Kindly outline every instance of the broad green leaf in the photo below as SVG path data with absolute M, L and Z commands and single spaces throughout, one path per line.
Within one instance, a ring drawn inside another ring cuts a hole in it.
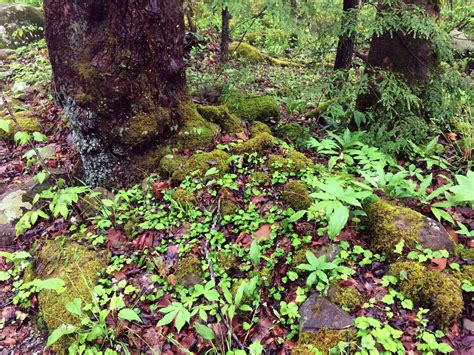
M 254 240 L 251 245 L 249 252 L 249 257 L 252 263 L 255 265 L 259 264 L 261 255 L 260 250 L 260 248 L 257 240 Z
M 66 305 L 66 309 L 71 313 L 75 315 L 80 316 L 82 315 L 82 300 L 79 298 L 75 298 L 74 300 L 70 302 Z
M 7 133 L 9 133 L 10 129 L 10 127 L 11 121 L 9 120 L 4 119 L 0 119 L 0 130 L 2 130 Z
M 11 277 L 9 273 L 4 271 L 0 271 L 0 282 L 6 281 L 10 279 Z
M 65 324 L 63 324 L 54 330 L 48 338 L 46 346 L 46 348 L 49 347 L 55 343 L 61 338 L 65 335 L 71 334 L 75 332 L 77 328 L 71 325 Z
M 328 226 L 328 234 L 331 239 L 337 236 L 342 230 L 345 226 L 348 220 L 349 216 L 349 210 L 347 207 L 343 206 L 338 206 L 334 211 L 332 215 L 330 216 Z
M 197 323 L 195 326 L 196 330 L 201 337 L 206 340 L 211 340 L 215 339 L 215 334 L 213 330 L 207 326 L 202 324 Z
M 142 322 L 142 321 L 136 312 L 132 309 L 128 308 L 124 308 L 119 311 L 118 316 L 120 318 L 129 321 L 133 321 Z

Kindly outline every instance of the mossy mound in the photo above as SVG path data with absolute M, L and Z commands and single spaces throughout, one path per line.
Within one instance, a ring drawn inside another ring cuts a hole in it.
M 232 93 L 223 97 L 223 102 L 228 107 L 229 111 L 244 120 L 251 121 L 249 122 L 257 121 L 268 122 L 272 119 L 278 119 L 280 116 L 280 107 L 276 99 L 270 96 L 260 96 L 237 93 Z
M 253 121 L 251 125 L 251 132 L 253 136 L 260 135 L 258 134 L 265 133 L 272 134 L 271 128 L 266 124 L 260 121 Z
M 197 199 L 195 195 L 193 193 L 181 188 L 179 188 L 174 191 L 172 198 L 182 207 L 197 205 Z
M 159 165 L 159 169 L 160 173 L 166 176 L 172 176 L 174 172 L 180 169 L 184 164 L 186 160 L 186 157 L 178 155 L 171 154 L 167 154 L 160 160 Z
M 37 255 L 37 270 L 41 270 L 36 277 L 43 279 L 54 278 L 61 278 L 65 283 L 65 292 L 58 294 L 52 290 L 43 290 L 38 295 L 40 314 L 50 333 L 63 324 L 70 324 L 76 326 L 80 326 L 80 319 L 74 316 L 66 310 L 66 305 L 76 298 L 80 298 L 83 305 L 91 303 L 91 292 L 98 282 L 98 274 L 104 270 L 108 263 L 108 255 L 89 250 L 85 247 L 75 243 L 63 240 L 49 240 L 44 246 Z M 68 340 L 64 338 L 53 346 L 54 350 L 59 353 L 63 353 L 68 346 Z
M 253 172 L 249 177 L 250 182 L 257 185 L 264 185 L 262 186 L 268 185 L 271 183 L 271 179 L 270 175 L 266 172 Z
M 233 55 L 239 58 L 244 59 L 247 63 L 254 64 L 262 63 L 267 60 L 267 56 L 262 53 L 256 48 L 246 43 L 236 42 L 232 42 L 229 46 L 229 52 Z
M 300 334 L 299 339 L 293 348 L 291 354 L 294 355 L 300 355 L 317 354 L 316 350 L 318 350 L 324 354 L 329 354 L 329 349 L 336 347 L 339 342 L 348 342 L 356 335 L 354 330 L 347 329 L 343 330 L 324 329 L 320 329 L 314 333 L 310 332 L 304 332 Z
M 402 261 L 390 265 L 390 273 L 399 279 L 397 286 L 407 297 L 420 304 L 432 310 L 433 320 L 442 328 L 447 328 L 456 319 L 461 315 L 463 308 L 463 299 L 459 281 L 453 277 L 435 270 L 430 270 L 418 262 L 410 261 Z
M 337 283 L 333 283 L 330 287 L 328 291 L 328 299 L 339 306 L 352 312 L 356 310 L 364 303 L 364 299 L 362 295 L 356 288 L 350 287 L 342 287 Z
M 180 107 L 180 111 L 183 118 L 183 123 L 176 135 L 176 139 L 175 146 L 180 149 L 194 149 L 207 148 L 212 145 L 214 137 L 220 134 L 220 129 L 218 125 L 208 121 L 199 114 L 195 105 L 191 101 L 183 103 Z
M 312 160 L 307 157 L 302 153 L 292 149 L 287 152 L 285 156 L 277 155 L 269 155 L 268 161 L 268 165 L 270 172 L 279 171 L 297 175 L 306 169 L 311 168 L 315 166 Z
M 228 270 L 237 265 L 237 258 L 232 251 L 228 250 L 222 250 L 217 253 L 217 262 L 219 267 L 224 270 Z
M 176 268 L 175 276 L 177 283 L 185 287 L 192 287 L 202 282 L 203 273 L 201 265 L 201 261 L 197 257 L 190 255 L 179 259 Z
M 172 180 L 175 182 L 181 182 L 188 176 L 193 174 L 200 178 L 204 178 L 207 171 L 213 167 L 215 167 L 218 171 L 217 173 L 209 176 L 209 178 L 214 178 L 222 175 L 228 171 L 228 167 L 227 160 L 229 159 L 229 155 L 225 152 L 221 150 L 214 150 L 210 152 L 202 152 L 196 153 L 187 159 L 184 163 L 181 169 L 175 171 L 172 176 Z
M 309 195 L 309 191 L 306 185 L 302 181 L 298 180 L 293 180 L 285 185 L 282 195 L 283 201 L 295 210 L 305 210 L 309 208 L 313 202 L 313 198 Z
M 277 133 L 280 138 L 284 139 L 288 139 L 296 145 L 296 146 L 301 147 L 305 146 L 309 138 L 310 138 L 309 131 L 300 124 L 296 122 L 291 122 L 284 124 L 278 128 Z
M 222 199 L 221 201 L 220 208 L 220 212 L 222 216 L 232 215 L 236 213 L 239 209 L 239 207 L 234 201 L 227 199 Z
M 0 129 L 0 140 L 13 141 L 14 135 L 19 131 L 30 133 L 37 132 L 41 130 L 40 124 L 40 120 L 32 115 L 30 111 L 23 111 L 15 113 L 15 117 L 18 123 L 20 130 L 17 126 L 12 120 L 7 117 L 2 117 L 2 119 L 7 119 L 9 122 L 9 131 L 8 133 Z
M 237 133 L 243 131 L 242 123 L 240 119 L 235 115 L 230 113 L 228 109 L 225 105 L 217 106 L 210 106 L 198 105 L 197 108 L 200 114 L 205 118 L 211 122 L 218 124 L 222 128 L 223 132 L 228 133 Z
M 136 146 L 156 139 L 161 135 L 163 128 L 169 126 L 171 122 L 171 110 L 164 108 L 159 108 L 155 113 L 141 113 L 134 116 L 129 120 L 127 127 L 124 128 L 122 132 L 122 142 L 131 146 Z
M 246 153 L 250 153 L 255 152 L 262 153 L 269 149 L 273 148 L 276 144 L 276 139 L 271 134 L 267 133 L 262 133 L 237 146 L 232 150 L 235 152 L 241 154 Z
M 463 266 L 461 274 L 460 273 L 459 278 L 462 282 L 462 280 L 467 280 L 471 282 L 471 284 L 474 284 L 474 265 L 467 265 Z
M 403 240 L 406 246 L 410 248 L 415 248 L 418 243 L 425 248 L 433 250 L 440 250 L 445 249 L 452 253 L 455 251 L 453 243 L 449 235 L 439 223 L 434 221 L 411 209 L 394 205 L 384 200 L 379 200 L 372 203 L 366 208 L 367 217 L 367 225 L 370 238 L 370 245 L 373 252 L 380 253 L 385 253 L 390 260 L 394 260 L 400 256 L 395 253 L 395 246 Z

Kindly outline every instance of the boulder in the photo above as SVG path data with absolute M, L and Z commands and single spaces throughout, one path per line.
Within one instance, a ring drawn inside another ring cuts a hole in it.
M 468 55 L 470 52 L 474 52 L 474 41 L 470 40 L 464 32 L 460 31 L 457 29 L 453 29 L 449 34 L 451 42 L 452 45 L 455 50 L 455 51 L 464 56 L 464 55 Z
M 44 17 L 41 10 L 32 6 L 20 5 L 11 5 L 5 4 L 0 6 L 0 47 L 15 48 L 31 43 L 43 37 Z
M 403 240 L 405 246 L 413 249 L 418 245 L 435 251 L 444 249 L 453 255 L 455 252 L 455 246 L 450 236 L 445 229 L 440 223 L 417 212 L 409 208 L 398 206 L 384 200 L 379 200 L 372 203 L 366 208 L 367 218 L 367 229 L 372 251 L 379 253 L 385 253 L 389 259 L 393 260 L 400 256 L 395 253 L 395 247 Z

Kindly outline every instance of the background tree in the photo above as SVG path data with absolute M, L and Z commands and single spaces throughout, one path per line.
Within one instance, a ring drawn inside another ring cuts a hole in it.
M 163 141 L 179 123 L 181 116 L 179 105 L 185 93 L 185 69 L 183 61 L 183 49 L 184 27 L 182 0 L 143 0 L 127 1 L 123 0 L 105 1 L 88 0 L 78 1 L 44 0 L 46 36 L 53 73 L 53 90 L 56 98 L 64 108 L 65 113 L 72 125 L 74 140 L 82 159 L 85 181 L 92 186 L 108 186 L 115 185 L 129 174 L 130 165 L 155 143 Z
M 336 70 L 341 69 L 347 69 L 351 67 L 354 50 L 354 46 L 357 29 L 357 14 L 356 10 L 360 0 L 343 0 L 343 14 L 341 24 L 341 35 L 339 39 L 334 69 Z

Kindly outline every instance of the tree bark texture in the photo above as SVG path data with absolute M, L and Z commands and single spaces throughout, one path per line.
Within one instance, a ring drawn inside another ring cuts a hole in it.
M 430 40 L 415 38 L 411 35 L 398 31 L 394 33 L 386 33 L 380 36 L 373 36 L 368 57 L 368 64 L 373 67 L 377 67 L 394 72 L 403 74 L 409 82 L 413 83 L 421 80 L 425 80 L 436 62 L 436 55 L 432 48 Z M 404 0 L 403 3 L 410 5 L 416 5 L 424 8 L 430 16 L 438 17 L 440 9 L 434 0 Z M 379 8 L 379 17 L 388 8 L 382 5 Z
M 223 7 L 221 15 L 222 19 L 221 37 L 220 52 L 220 57 L 221 63 L 227 63 L 229 59 L 229 48 L 230 36 L 229 27 L 230 15 L 229 11 L 227 7 Z
M 129 174 L 130 163 L 152 144 L 158 144 L 176 129 L 182 119 L 178 108 L 181 98 L 185 95 L 184 36 L 183 0 L 44 0 L 46 36 L 53 73 L 53 90 L 56 98 L 63 107 L 73 129 L 74 141 L 82 158 L 85 181 L 92 186 L 115 186 Z
M 348 69 L 351 67 L 354 50 L 354 46 L 357 28 L 357 16 L 356 11 L 360 0 L 343 0 L 343 12 L 341 24 L 341 29 L 343 32 L 339 39 L 337 51 L 334 68 L 335 70 L 342 69 Z

